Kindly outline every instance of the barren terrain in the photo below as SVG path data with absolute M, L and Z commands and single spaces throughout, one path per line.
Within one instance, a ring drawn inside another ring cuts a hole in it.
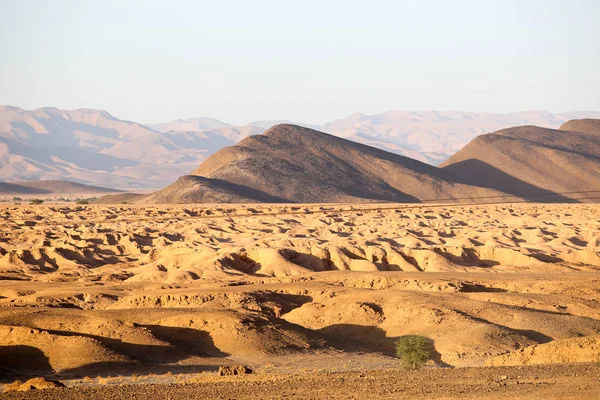
M 328 397 L 341 386 L 387 398 L 403 393 L 414 398 L 501 395 L 529 398 L 569 392 L 572 398 L 588 398 L 599 389 L 597 363 L 600 358 L 600 204 L 528 204 L 485 205 L 283 205 L 79 206 L 71 205 L 3 206 L 0 210 L 0 369 L 3 383 L 22 377 L 46 376 L 60 379 L 69 386 L 85 386 L 88 394 L 117 399 L 145 392 L 144 398 L 157 397 L 157 390 L 173 390 L 174 399 L 199 385 L 205 396 L 260 398 L 262 387 L 266 396 Z M 436 353 L 423 373 L 403 372 L 394 354 L 394 340 L 412 333 L 433 339 Z M 220 365 L 249 365 L 257 376 L 216 379 L 213 373 Z M 136 383 L 141 376 L 165 377 L 142 379 L 144 385 L 103 387 L 88 384 L 99 377 L 113 383 Z M 55 389 L 39 396 L 77 398 L 84 392 Z M 206 384 L 178 385 L 190 377 Z M 169 384 L 170 373 L 183 377 Z M 372 379 L 377 385 L 365 385 L 362 379 Z M 168 383 L 160 389 L 146 383 Z M 449 370 L 442 367 L 476 367 Z
M 235 144 L 246 136 L 258 134 L 277 124 L 291 121 L 256 121 L 244 126 L 236 126 L 211 118 L 195 118 L 169 122 L 148 126 L 118 118 L 105 111 L 89 109 L 63 110 L 50 107 L 28 110 L 17 107 L 0 105 L 0 180 L 7 181 L 19 180 L 64 179 L 95 185 L 127 189 L 158 189 L 170 184 L 182 175 L 190 173 L 202 161 L 220 149 Z M 546 111 L 528 111 L 504 114 L 432 111 L 412 112 L 392 111 L 374 115 L 356 114 L 321 126 L 297 122 L 301 125 L 436 165 L 449 157 L 478 135 L 518 125 L 532 124 L 543 127 L 558 128 L 562 123 L 575 118 L 600 118 L 600 112 L 551 113 Z

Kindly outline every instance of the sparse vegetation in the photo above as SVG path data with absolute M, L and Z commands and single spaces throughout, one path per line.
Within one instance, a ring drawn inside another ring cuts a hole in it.
M 31 205 L 36 205 L 43 204 L 44 202 L 44 200 L 40 199 L 31 199 L 30 202 Z
M 418 335 L 408 335 L 400 337 L 396 343 L 396 355 L 401 359 L 403 366 L 407 369 L 416 370 L 421 368 L 433 355 L 434 349 L 432 340 L 426 337 Z
M 98 197 L 90 197 L 88 198 L 78 198 L 75 200 L 76 204 L 81 205 L 89 204 L 98 199 L 96 198 Z
M 98 384 L 101 385 L 105 385 L 109 383 L 110 381 L 110 377 L 98 377 Z
M 15 196 L 14 198 L 13 196 L 13 201 L 20 201 L 18 202 L 22 201 L 22 198 Z

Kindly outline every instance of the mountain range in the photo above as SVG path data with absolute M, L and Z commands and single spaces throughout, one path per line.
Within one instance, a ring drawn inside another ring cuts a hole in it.
M 176 182 L 161 190 L 146 196 L 133 195 L 125 200 L 148 204 L 173 203 L 225 203 L 270 202 L 324 203 L 374 201 L 413 202 L 428 199 L 438 199 L 489 195 L 494 196 L 503 194 L 492 189 L 459 183 L 451 173 L 417 160 L 308 128 L 289 124 L 279 124 L 258 135 L 247 137 L 235 145 L 224 148 L 211 156 L 189 175 L 179 178 Z M 117 195 L 103 199 L 109 202 L 124 199 L 124 195 Z
M 460 182 L 481 187 L 492 188 L 509 194 L 530 195 L 530 200 L 544 201 L 548 200 L 561 201 L 572 195 L 581 198 L 589 195 L 598 198 L 600 194 L 600 119 L 595 119 L 570 120 L 557 129 L 552 129 L 533 126 L 518 126 L 479 136 L 441 165 L 443 169 L 460 178 Z
M 105 111 L 88 109 L 66 110 L 47 108 L 28 110 L 10 106 L 0 106 L 0 181 L 12 182 L 24 180 L 67 180 L 80 183 L 127 189 L 150 189 L 161 188 L 194 171 L 200 163 L 216 152 L 249 136 L 260 134 L 273 126 L 288 121 L 256 121 L 244 126 L 233 125 L 211 118 L 196 118 L 152 125 L 118 119 Z M 535 125 L 555 129 L 570 119 L 589 118 L 600 118 L 599 112 L 576 112 L 559 114 L 542 111 L 531 111 L 505 114 L 427 111 L 417 112 L 392 111 L 373 115 L 357 114 L 319 126 L 314 124 L 294 123 L 304 127 L 324 132 L 436 166 L 447 159 L 478 135 L 518 125 Z
M 241 203 L 264 202 L 326 203 L 383 201 L 390 202 L 465 201 L 486 202 L 502 200 L 518 201 L 527 200 L 546 202 L 569 202 L 587 199 L 586 193 L 598 197 L 600 190 L 600 119 L 571 120 L 556 130 L 529 125 L 510 128 L 478 136 L 439 167 L 430 165 L 417 160 L 301 126 L 289 124 L 280 124 L 270 128 L 262 134 L 250 136 L 213 154 L 189 175 L 184 176 L 162 190 L 146 195 L 124 194 L 110 195 L 101 199 L 105 204 L 123 201 L 150 204 L 195 203 Z

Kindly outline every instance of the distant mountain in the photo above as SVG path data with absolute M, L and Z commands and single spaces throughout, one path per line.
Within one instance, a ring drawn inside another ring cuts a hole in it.
M 99 194 L 116 193 L 121 191 L 113 189 L 87 185 L 73 182 L 58 180 L 49 180 L 47 181 L 21 181 L 12 183 L 0 182 L 0 195 L 22 195 L 45 194 L 57 194 L 64 195 L 79 194 L 83 195 L 88 194 Z
M 164 189 L 138 200 L 143 203 L 181 203 L 282 202 L 297 202 L 301 203 L 324 202 L 385 201 L 410 202 L 428 199 L 440 199 L 501 194 L 494 190 L 479 188 L 455 182 L 452 174 L 422 162 L 310 129 L 294 125 L 282 124 L 268 129 L 264 134 L 247 137 L 236 145 L 224 148 L 207 159 L 190 176 L 186 176 Z
M 263 133 L 264 129 L 260 127 L 251 125 L 245 126 L 237 126 L 225 123 L 215 119 L 203 117 L 204 118 L 195 118 L 184 120 L 180 119 L 167 123 L 148 125 L 153 129 L 171 136 L 172 132 L 186 132 L 189 134 L 193 132 L 205 133 L 212 138 L 222 137 L 231 142 L 235 143 L 244 138 L 250 135 Z M 205 137 L 203 134 L 198 136 Z
M 58 179 L 110 187 L 136 189 L 153 189 L 163 187 L 194 170 L 201 162 L 220 149 L 232 145 L 249 136 L 260 134 L 281 121 L 256 121 L 244 126 L 236 126 L 211 118 L 196 118 L 146 126 L 135 122 L 121 120 L 104 111 L 85 109 L 67 111 L 54 108 L 43 108 L 31 111 L 9 106 L 0 106 L 0 181 Z M 584 112 L 557 114 L 539 111 L 504 114 L 490 114 L 434 111 L 408 112 L 392 111 L 373 115 L 355 114 L 347 118 L 326 124 L 322 127 L 311 124 L 297 124 L 436 165 L 449 157 L 478 135 L 517 125 L 532 124 L 555 129 L 571 118 L 600 118 L 600 113 Z
M 29 111 L 14 107 L 0 107 L 0 179 L 4 181 L 50 179 L 67 179 L 75 182 L 90 183 L 119 188 L 155 188 L 165 186 L 195 168 L 199 162 L 221 148 L 234 143 L 247 135 L 262 132 L 260 128 L 224 126 L 221 130 L 204 132 L 198 131 L 175 131 L 163 133 L 138 123 L 120 120 L 104 111 L 83 109 L 70 111 L 46 108 Z
M 600 190 L 600 119 L 570 120 L 557 130 L 532 126 L 519 126 L 479 136 L 441 165 L 443 169 L 460 177 L 463 183 L 496 189 L 507 193 L 528 194 L 541 194 L 534 199 L 544 200 L 574 197 L 586 197 L 585 193 L 571 193 Z M 600 196 L 599 192 L 591 196 Z M 565 195 L 556 196 L 557 192 Z
M 186 172 L 186 168 L 156 163 L 157 158 L 168 154 L 170 159 L 176 159 L 178 147 L 166 136 L 140 124 L 117 119 L 105 111 L 85 110 L 64 111 L 53 108 L 44 108 L 32 111 L 27 111 L 13 107 L 1 107 L 0 112 L 0 180 L 14 180 L 63 179 L 83 183 L 91 183 L 114 187 L 140 188 L 164 185 L 178 175 Z
M 416 112 L 391 111 L 380 114 L 368 115 L 357 113 L 346 118 L 325 124 L 322 130 L 337 136 L 384 148 L 392 143 L 403 148 L 395 151 L 389 147 L 387 149 L 404 155 L 411 156 L 407 151 L 417 152 L 421 155 L 420 159 L 434 165 L 441 163 L 463 147 L 476 136 L 506 128 L 524 125 L 534 125 L 542 127 L 557 128 L 568 120 L 579 118 L 600 118 L 600 112 L 551 113 L 544 111 L 528 111 L 502 114 L 492 113 L 478 113 L 451 111 L 426 111 Z M 386 145 L 378 145 L 372 142 L 365 141 L 365 137 L 374 138 L 383 141 Z
M 179 119 L 172 121 L 168 123 L 164 123 L 149 125 L 148 126 L 153 129 L 160 132 L 177 131 L 208 131 L 228 127 L 231 125 L 212 118 L 203 117 L 199 118 L 193 118 L 185 120 Z
M 317 130 L 322 129 L 320 125 L 302 123 L 300 122 L 294 122 L 287 120 L 264 120 L 262 121 L 254 121 L 247 124 L 250 126 L 259 127 L 266 130 L 276 125 L 285 124 L 291 124 L 308 128 Z

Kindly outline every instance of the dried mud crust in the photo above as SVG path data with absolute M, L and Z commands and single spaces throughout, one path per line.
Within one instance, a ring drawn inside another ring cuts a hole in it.
M 224 377 L 208 376 L 198 381 L 174 384 L 109 385 L 60 389 L 23 393 L 8 393 L 0 396 L 6 399 L 62 399 L 66 400 L 85 399 L 204 399 L 208 398 L 221 399 L 388 399 L 452 399 L 456 398 L 515 399 L 596 399 L 600 393 L 600 366 L 596 364 L 579 364 L 577 365 L 447 369 L 427 369 L 419 371 L 390 370 L 384 371 L 363 371 L 340 373 L 315 373 L 292 375 L 251 375 L 239 377 Z

